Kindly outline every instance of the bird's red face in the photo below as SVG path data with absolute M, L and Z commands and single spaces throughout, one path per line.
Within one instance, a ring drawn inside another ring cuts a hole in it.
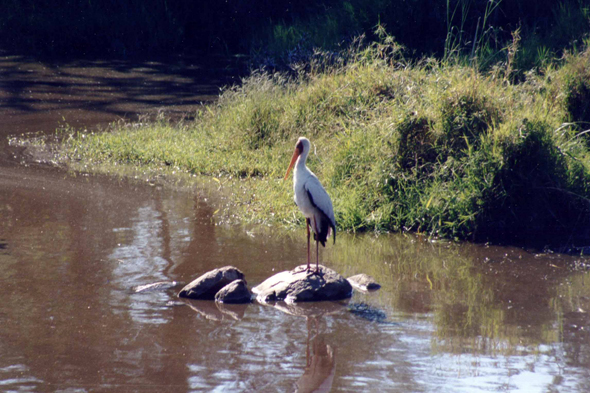
M 285 176 L 283 180 L 286 180 L 292 168 L 296 162 L 299 156 L 302 154 L 303 150 L 303 145 L 302 141 L 298 141 L 296 145 L 295 150 Z

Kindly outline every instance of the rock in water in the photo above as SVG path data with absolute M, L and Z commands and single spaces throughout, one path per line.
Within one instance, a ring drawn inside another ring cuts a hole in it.
M 251 290 L 257 295 L 258 300 L 263 303 L 270 301 L 283 300 L 289 303 L 305 301 L 339 300 L 351 297 L 352 292 L 352 288 L 349 282 L 335 271 L 320 265 L 320 270 L 319 274 L 306 271 L 306 265 L 301 265 L 290 271 L 286 271 L 278 273 L 267 279 L 259 285 Z
M 159 282 L 148 284 L 137 286 L 133 288 L 134 292 L 139 293 L 143 292 L 158 291 L 166 290 L 172 288 L 177 285 L 177 281 L 161 281 L 163 282 Z
M 217 292 L 228 284 L 236 280 L 244 280 L 244 274 L 238 269 L 232 266 L 226 266 L 226 267 L 215 269 L 204 274 L 187 285 L 179 292 L 178 296 L 186 298 L 206 300 L 213 300 Z
M 380 289 L 381 285 L 377 283 L 373 277 L 366 274 L 358 274 L 353 276 L 352 276 L 347 279 L 354 288 L 363 291 L 375 291 Z
M 215 296 L 215 301 L 228 304 L 236 304 L 247 303 L 251 302 L 251 295 L 244 280 L 240 279 L 234 281 L 220 289 Z

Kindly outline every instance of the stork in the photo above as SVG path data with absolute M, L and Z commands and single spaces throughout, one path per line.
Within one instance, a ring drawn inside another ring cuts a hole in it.
M 314 234 L 314 239 L 316 242 L 316 269 L 315 273 L 319 273 L 319 242 L 325 247 L 325 243 L 332 231 L 334 244 L 336 235 L 336 224 L 333 209 L 332 202 L 328 194 L 316 176 L 306 165 L 306 161 L 310 151 L 311 143 L 306 137 L 300 137 L 297 142 L 293 155 L 285 176 L 284 181 L 288 178 L 291 169 L 295 166 L 293 177 L 294 200 L 296 204 L 305 217 L 306 221 L 307 237 L 307 271 L 310 272 L 310 227 Z

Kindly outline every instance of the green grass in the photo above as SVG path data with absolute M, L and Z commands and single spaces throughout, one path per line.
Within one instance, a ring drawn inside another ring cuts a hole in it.
M 276 74 L 254 73 L 239 86 L 226 90 L 215 105 L 203 108 L 193 121 L 175 124 L 162 120 L 137 127 L 119 122 L 108 132 L 89 135 L 68 130 L 63 145 L 63 157 L 73 165 L 125 164 L 145 168 L 173 168 L 177 171 L 217 178 L 231 197 L 232 211 L 245 221 L 299 226 L 303 221 L 292 201 L 291 181 L 281 181 L 298 136 L 308 136 L 315 148 L 308 161 L 333 199 L 339 231 L 413 231 L 441 237 L 512 242 L 530 238 L 547 243 L 572 242 L 590 222 L 590 161 L 587 135 L 590 86 L 589 51 L 567 56 L 559 66 L 550 65 L 538 72 L 529 72 L 523 82 L 513 84 L 497 66 L 487 73 L 457 62 L 428 59 L 412 63 L 405 61 L 395 43 L 384 44 L 375 44 L 350 52 L 347 61 L 338 65 L 312 64 L 308 72 L 295 79 Z

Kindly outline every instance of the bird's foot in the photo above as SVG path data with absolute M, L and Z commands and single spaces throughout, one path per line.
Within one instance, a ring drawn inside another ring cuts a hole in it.
M 311 273 L 313 275 L 318 275 L 319 277 L 323 277 L 324 273 L 325 272 L 323 272 L 318 268 L 317 268 L 313 271 L 309 270 L 308 273 L 308 274 Z
M 323 273 L 320 271 L 316 269 L 308 268 L 306 271 L 307 276 L 316 275 L 323 276 Z

